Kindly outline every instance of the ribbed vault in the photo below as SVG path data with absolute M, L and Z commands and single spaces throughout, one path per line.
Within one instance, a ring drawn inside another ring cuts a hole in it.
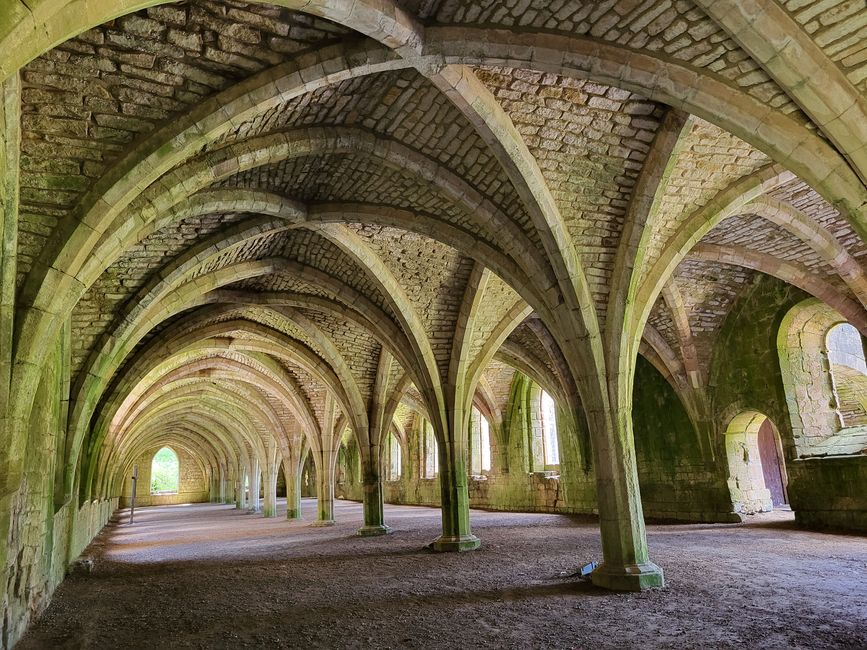
M 631 414 L 639 355 L 667 380 L 698 431 L 711 421 L 710 371 L 726 319 L 745 290 L 767 275 L 829 305 L 867 336 L 867 210 L 864 67 L 844 58 L 783 3 L 761 13 L 755 3 L 679 2 L 663 13 L 647 3 L 445 2 L 294 0 L 244 4 L 205 0 L 96 3 L 0 0 L 0 65 L 15 144 L 4 165 L 14 167 L 18 201 L 6 202 L 6 227 L 17 243 L 4 251 L 5 440 L 0 456 L 0 496 L 9 504 L 20 487 L 37 390 L 47 376 L 57 345 L 69 359 L 53 499 L 56 508 L 116 497 L 138 456 L 157 445 L 171 444 L 196 457 L 219 499 L 244 501 L 247 480 L 266 483 L 264 513 L 274 515 L 278 469 L 285 473 L 292 517 L 304 463 L 315 464 L 321 521 L 330 520 L 338 456 L 349 440 L 357 451 L 364 490 L 366 532 L 382 531 L 382 458 L 387 434 L 404 441 L 419 417 L 431 423 L 438 443 L 444 550 L 474 546 L 467 507 L 467 440 L 473 406 L 496 423 L 517 374 L 554 396 L 586 471 L 594 472 L 605 555 L 598 582 L 617 589 L 662 582 L 645 546 Z M 832 70 L 829 85 L 815 84 L 814 68 Z M 0 509 L 3 536 L 11 527 L 9 509 Z

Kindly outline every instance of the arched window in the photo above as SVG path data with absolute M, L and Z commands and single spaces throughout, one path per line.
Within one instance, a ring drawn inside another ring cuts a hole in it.
M 863 427 L 867 426 L 867 375 L 865 369 L 864 342 L 859 332 L 839 313 L 817 299 L 807 299 L 793 307 L 783 319 L 778 336 L 778 346 L 783 384 L 790 416 L 791 442 L 784 441 L 784 446 L 791 445 L 792 457 L 841 456 L 861 453 Z
M 438 446 L 432 425 L 428 420 L 423 420 L 422 429 L 422 457 L 424 460 L 424 478 L 431 479 L 436 477 L 438 473 Z
M 826 345 L 829 367 L 833 389 L 836 399 L 837 412 L 842 427 L 858 426 L 867 424 L 867 367 L 862 339 L 857 329 L 849 323 L 839 323 L 830 329 L 826 337 Z
M 151 468 L 151 494 L 176 494 L 179 489 L 179 460 L 177 455 L 170 447 L 164 447 L 157 451 L 153 458 Z
M 541 412 L 543 431 L 543 436 L 544 458 L 545 465 L 559 465 L 560 461 L 555 408 L 555 403 L 549 394 L 543 390 L 541 393 Z
M 479 475 L 486 471 L 490 471 L 491 465 L 490 428 L 488 420 L 477 408 L 473 407 L 471 414 L 470 431 L 471 465 L 470 470 L 472 474 Z
M 402 460 L 400 442 L 392 432 L 388 437 L 388 445 L 387 452 L 388 456 L 387 473 L 387 480 L 394 481 L 399 480 L 401 476 Z

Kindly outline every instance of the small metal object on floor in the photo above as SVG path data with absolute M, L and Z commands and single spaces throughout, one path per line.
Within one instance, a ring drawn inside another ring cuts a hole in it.
M 599 562 L 592 561 L 582 566 L 576 571 L 572 572 L 564 571 L 560 573 L 561 577 L 578 577 L 587 580 L 592 572 L 597 568 Z

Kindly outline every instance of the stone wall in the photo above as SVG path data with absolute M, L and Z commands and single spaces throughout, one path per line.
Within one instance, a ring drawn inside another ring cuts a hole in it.
M 724 469 L 718 466 L 689 419 L 675 392 L 654 367 L 642 358 L 638 364 L 633 405 L 634 427 L 642 501 L 646 518 L 650 520 L 720 522 L 737 521 L 725 481 Z M 468 490 L 471 507 L 491 510 L 597 514 L 596 489 L 590 449 L 584 426 L 558 405 L 557 417 L 561 464 L 557 469 L 533 471 L 533 441 L 537 439 L 538 415 L 532 403 L 538 396 L 539 388 L 523 375 L 516 373 L 505 402 L 501 405 L 502 421 L 491 423 L 491 442 L 496 452 L 505 449 L 505 453 L 492 453 L 494 464 L 490 472 L 468 478 Z M 439 480 L 421 477 L 422 458 L 419 426 L 411 426 L 403 452 L 403 466 L 400 480 L 384 481 L 385 502 L 437 506 L 440 502 Z M 341 457 L 347 460 L 335 493 L 341 498 L 361 500 L 362 494 L 356 470 L 356 454 L 348 453 Z
M 4 596 L 0 609 L 2 628 L 0 647 L 11 647 L 23 633 L 29 623 L 47 607 L 54 591 L 63 579 L 69 565 L 84 549 L 107 522 L 119 504 L 117 498 L 89 501 L 79 505 L 76 498 L 65 498 L 62 483 L 55 481 L 59 451 L 63 450 L 62 418 L 65 414 L 61 399 L 63 379 L 68 368 L 68 335 L 50 353 L 36 396 L 28 431 L 23 478 L 20 489 L 13 495 L 8 537 L 5 541 L 5 588 L 0 594 Z
M 740 521 L 740 516 L 734 512 L 725 437 L 730 422 L 739 414 L 752 411 L 769 417 L 779 431 L 785 453 L 789 500 L 801 525 L 818 528 L 867 529 L 867 456 L 860 455 L 798 460 L 792 438 L 792 425 L 783 388 L 776 335 L 788 310 L 805 298 L 804 293 L 771 277 L 759 276 L 736 303 L 723 325 L 711 367 L 709 389 L 711 426 L 698 430 L 672 387 L 647 360 L 638 359 L 633 402 L 633 426 L 644 517 L 651 521 L 720 522 Z M 595 514 L 595 476 L 580 429 L 563 410 L 558 411 L 561 464 L 557 471 L 532 471 L 533 418 L 529 380 L 517 373 L 501 409 L 502 421 L 490 423 L 494 468 L 483 476 L 468 476 L 470 506 L 481 509 Z M 386 502 L 438 506 L 440 501 L 439 481 L 421 476 L 422 458 L 418 425 L 408 428 L 401 479 L 383 483 Z M 361 500 L 361 489 L 352 452 L 346 454 L 349 463 L 336 489 L 338 497 Z
M 633 401 L 633 426 L 642 503 L 646 519 L 668 521 L 722 522 L 735 520 L 722 468 L 717 464 L 673 389 L 650 363 L 640 357 L 637 363 Z
M 787 467 L 790 481 L 788 493 L 791 505 L 795 512 L 797 522 L 806 527 L 820 529 L 834 529 L 867 532 L 867 455 L 818 458 L 798 460 L 789 463 Z
M 183 449 L 173 449 L 178 456 L 180 478 L 178 492 L 171 494 L 151 494 L 151 473 L 153 457 L 161 447 L 154 447 L 142 453 L 135 462 L 139 469 L 136 493 L 136 506 L 170 505 L 174 504 L 208 502 L 210 498 L 209 482 L 201 466 L 196 459 Z M 127 479 L 124 483 L 124 489 L 120 501 L 120 507 L 129 507 L 132 490 L 131 480 Z
M 867 456 L 861 455 L 800 459 L 793 434 L 792 419 L 783 383 L 777 337 L 782 322 L 791 309 L 807 297 L 802 291 L 763 275 L 739 298 L 723 326 L 711 369 L 711 379 L 714 419 L 717 425 L 714 446 L 717 456 L 725 463 L 724 434 L 730 421 L 736 416 L 746 411 L 756 411 L 769 417 L 778 429 L 781 437 L 788 480 L 787 491 L 798 523 L 813 528 L 841 528 L 867 531 Z

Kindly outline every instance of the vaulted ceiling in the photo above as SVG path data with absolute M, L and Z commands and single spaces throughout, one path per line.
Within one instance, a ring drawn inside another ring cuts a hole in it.
M 196 0 L 135 10 L 142 2 L 117 2 L 111 18 L 56 0 L 55 14 L 24 16 L 0 30 L 0 71 L 20 70 L 21 131 L 18 290 L 35 340 L 17 344 L 19 361 L 39 360 L 39 337 L 70 324 L 70 466 L 83 454 L 97 490 L 101 468 L 127 464 L 140 450 L 171 433 L 205 454 L 219 454 L 209 435 L 245 455 L 272 440 L 287 458 L 305 446 L 331 448 L 347 426 L 373 440 L 384 430 L 372 414 L 393 414 L 407 389 L 433 414 L 446 408 L 449 385 L 473 391 L 487 368 L 502 375 L 503 363 L 528 373 L 563 400 L 593 400 L 587 368 L 611 374 L 615 363 L 641 349 L 685 399 L 703 386 L 718 332 L 736 299 L 759 273 L 771 275 L 821 299 L 866 333 L 867 150 L 867 8 L 856 2 L 823 3 L 821 16 L 810 3 L 609 0 L 605 2 L 410 0 L 397 3 L 285 2 L 270 4 Z M 622 332 L 635 332 L 635 342 L 604 346 Z M 44 19 L 45 32 L 27 26 Z

